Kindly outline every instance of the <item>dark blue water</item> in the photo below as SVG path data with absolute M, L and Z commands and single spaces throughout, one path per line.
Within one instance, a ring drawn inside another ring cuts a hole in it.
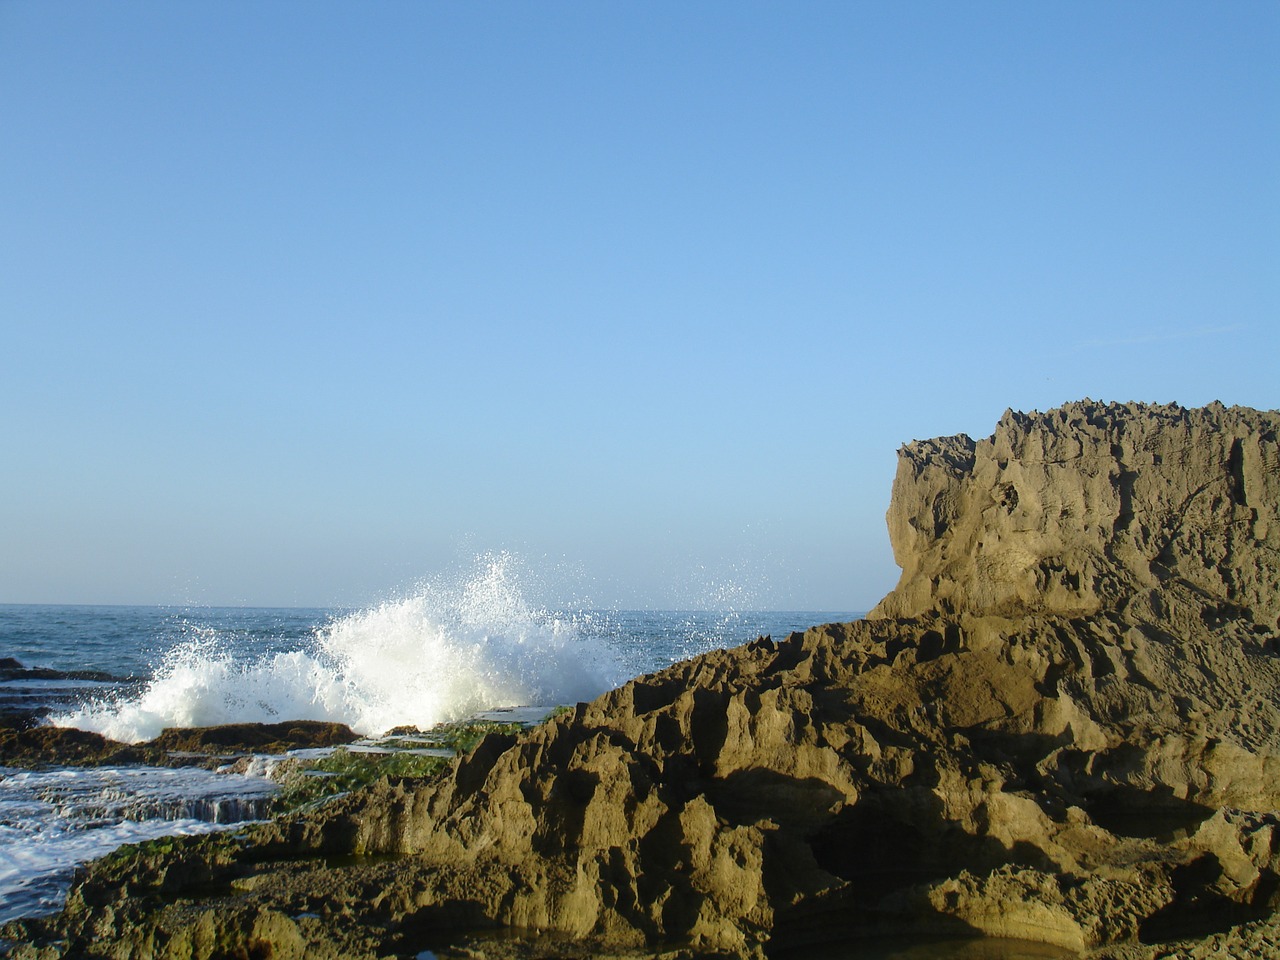
M 167 651 L 196 637 L 215 633 L 227 646 L 251 655 L 287 650 L 308 642 L 318 626 L 342 612 L 313 609 L 292 609 L 68 605 L 64 606 L 0 604 L 0 659 L 11 656 L 27 666 L 41 666 L 63 671 L 97 670 L 121 677 L 148 678 Z

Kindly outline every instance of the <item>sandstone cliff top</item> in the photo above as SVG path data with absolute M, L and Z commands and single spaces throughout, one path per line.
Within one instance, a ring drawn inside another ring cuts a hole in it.
M 968 613 L 1014 616 L 1030 613 L 1085 615 L 1111 610 L 1150 620 L 1171 616 L 1169 595 L 1192 605 L 1182 615 L 1227 616 L 1246 610 L 1269 628 L 1280 622 L 1280 452 L 1280 413 L 1214 404 L 1196 409 L 1167 405 L 1101 403 L 1085 399 L 1042 413 L 1005 412 L 992 437 L 977 442 L 964 435 L 913 442 L 902 447 L 887 520 L 896 561 L 903 568 L 900 583 L 871 613 L 876 618 Z

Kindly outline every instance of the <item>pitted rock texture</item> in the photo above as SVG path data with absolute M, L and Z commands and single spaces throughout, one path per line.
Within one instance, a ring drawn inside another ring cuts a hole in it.
M 1168 618 L 1185 597 L 1212 598 L 1226 616 L 1243 609 L 1270 628 L 1280 624 L 1280 463 L 1276 414 L 1217 404 L 1201 409 L 1097 403 L 1085 400 L 1043 414 L 1006 412 L 992 437 L 976 442 L 963 435 L 908 444 L 901 450 L 887 522 L 896 560 L 903 570 L 900 584 L 874 609 L 873 618 L 968 612 L 1013 616 L 1034 613 L 1086 616 L 1105 610 L 1122 612 L 1129 603 L 1155 605 L 1151 617 Z
M 1276 413 L 1084 404 L 1041 415 L 1007 415 L 989 442 L 954 438 L 905 447 L 889 518 L 904 580 L 870 618 L 714 652 L 635 681 L 519 737 L 493 734 L 437 781 L 385 781 L 308 815 L 270 823 L 241 841 L 190 841 L 173 854 L 117 859 L 89 870 L 55 922 L 14 926 L 19 956 L 190 957 L 411 957 L 428 948 L 441 957 L 746 956 L 786 960 L 852 937 L 900 932 L 1019 937 L 1098 957 L 1211 956 L 1204 944 L 1222 944 L 1236 956 L 1274 956 L 1280 904 L 1280 649 L 1276 625 Z

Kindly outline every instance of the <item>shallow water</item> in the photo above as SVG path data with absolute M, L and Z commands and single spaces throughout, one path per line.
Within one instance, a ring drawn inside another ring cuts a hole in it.
M 124 843 L 135 843 L 170 835 L 205 833 L 229 828 L 264 815 L 268 801 L 279 789 L 266 778 L 216 773 L 194 768 L 106 767 L 25 771 L 0 768 L 0 922 L 59 910 L 75 866 L 108 854 Z
M 1079 953 L 1048 944 L 1008 938 L 976 938 L 954 939 L 889 937 L 851 937 L 846 942 L 799 948 L 788 951 L 765 951 L 770 960 L 1079 960 Z M 539 935 L 531 931 L 495 930 L 472 939 L 481 943 L 488 939 L 498 941 L 518 939 L 523 942 L 546 943 L 548 956 L 562 951 L 570 939 L 566 935 Z M 449 960 L 472 955 L 470 951 L 439 945 L 432 949 L 424 949 L 416 954 L 416 960 Z M 639 960 L 652 954 L 645 952 L 629 953 L 618 954 Z
M 867 938 L 846 943 L 806 949 L 801 953 L 769 954 L 771 960 L 875 960 L 1078 960 L 1079 953 L 1051 945 L 1031 941 L 997 938 L 945 939 Z

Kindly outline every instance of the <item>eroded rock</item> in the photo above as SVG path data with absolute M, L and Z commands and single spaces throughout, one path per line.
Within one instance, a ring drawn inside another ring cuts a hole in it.
M 1085 400 L 1041 414 L 1006 412 L 992 437 L 976 442 L 964 436 L 914 442 L 902 447 L 887 521 L 896 559 L 903 571 L 899 585 L 873 610 L 872 617 L 909 617 L 931 612 L 1019 616 L 1028 613 L 1086 616 L 1135 604 L 1155 607 L 1148 616 L 1194 631 L 1187 618 L 1228 619 L 1246 616 L 1274 632 L 1280 619 L 1280 470 L 1276 413 L 1215 404 L 1198 410 L 1172 405 L 1104 404 Z

